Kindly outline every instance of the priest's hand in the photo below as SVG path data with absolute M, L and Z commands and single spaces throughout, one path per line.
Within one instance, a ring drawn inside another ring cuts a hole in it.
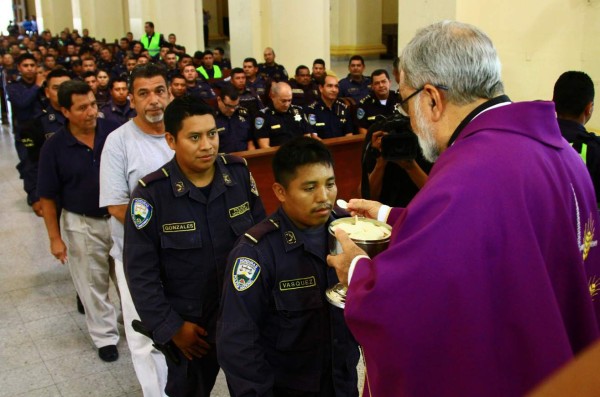
M 348 284 L 348 275 L 351 262 L 357 256 L 361 255 L 366 256 L 366 252 L 357 246 L 350 238 L 346 232 L 338 228 L 335 232 L 336 239 L 340 243 L 343 252 L 339 253 L 336 255 L 327 255 L 327 262 L 329 266 L 335 268 L 338 278 L 340 283 L 347 286 Z
M 382 204 L 376 201 L 361 199 L 351 199 L 348 203 L 347 207 L 352 216 L 356 215 L 361 216 L 372 219 L 377 219 L 379 210 L 381 208 Z

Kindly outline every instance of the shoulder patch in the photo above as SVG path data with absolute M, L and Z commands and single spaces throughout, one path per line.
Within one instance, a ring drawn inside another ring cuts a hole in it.
M 222 154 L 221 157 L 223 161 L 224 164 L 242 164 L 246 166 L 247 166 L 247 162 L 245 158 L 229 154 Z
M 316 115 L 314 114 L 308 114 L 308 121 L 310 125 L 315 125 L 317 120 L 316 119 Z
M 165 168 L 160 168 L 160 169 L 153 172 L 147 175 L 143 178 L 139 180 L 139 184 L 144 187 L 153 182 L 162 179 L 167 178 L 169 175 Z
M 131 213 L 131 217 L 133 222 L 137 229 L 141 229 L 147 225 L 150 220 L 152 216 L 153 211 L 153 207 L 145 200 L 140 198 L 133 198 L 130 209 Z
M 358 108 L 357 111 L 357 117 L 360 121 L 365 116 L 365 112 L 362 108 Z
M 256 194 L 254 195 L 259 196 L 259 194 L 256 183 L 251 172 L 249 174 L 250 181 L 251 193 Z
M 268 218 L 251 227 L 244 235 L 246 239 L 256 244 L 266 235 L 269 233 L 279 229 L 279 220 L 272 218 Z
M 234 286 L 236 290 L 241 292 L 251 287 L 255 282 L 258 278 L 261 269 L 259 264 L 252 259 L 245 257 L 240 257 L 235 260 L 232 272 L 232 281 Z
M 255 123 L 254 123 L 256 130 L 261 129 L 264 124 L 264 118 L 260 117 L 256 117 L 255 119 Z

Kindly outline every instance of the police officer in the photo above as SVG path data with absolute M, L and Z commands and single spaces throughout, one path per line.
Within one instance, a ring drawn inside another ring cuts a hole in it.
M 130 101 L 128 97 L 127 79 L 123 77 L 119 77 L 110 80 L 109 85 L 110 99 L 101 109 L 101 113 L 104 118 L 113 121 L 119 125 L 121 125 L 132 119 L 137 115 L 136 110 L 130 106 Z
M 304 65 L 301 65 L 296 68 L 294 79 L 290 80 L 289 83 L 292 89 L 292 104 L 303 107 L 308 105 L 315 101 L 319 96 L 318 84 L 313 82 L 311 79 L 310 71 L 308 67 Z
M 263 54 L 265 62 L 258 65 L 258 71 L 261 76 L 266 80 L 270 80 L 275 82 L 286 81 L 288 80 L 288 74 L 284 66 L 276 63 L 275 60 L 275 51 L 270 47 L 266 47 Z
M 314 396 L 343 397 L 358 396 L 356 367 L 359 357 L 357 345 L 344 323 L 343 311 L 327 303 L 324 290 L 337 283 L 337 276 L 326 265 L 328 226 L 338 215 L 332 211 L 337 192 L 331 154 L 321 142 L 304 136 L 283 145 L 274 156 L 273 169 L 275 180 L 273 189 L 281 205 L 275 213 L 249 230 L 236 244 L 229 256 L 217 332 L 217 350 L 232 396 Z
M 249 118 L 249 114 L 246 108 L 240 106 L 240 99 L 236 90 L 231 84 L 227 84 L 222 89 L 217 99 L 217 104 L 218 108 L 216 118 L 216 122 L 219 134 L 219 150 L 223 153 L 228 153 L 255 149 L 252 133 L 252 122 Z
M 315 131 L 321 139 L 339 137 L 346 135 L 352 135 L 353 131 L 353 125 L 350 113 L 346 104 L 338 99 L 339 87 L 337 77 L 333 76 L 325 76 L 325 79 L 319 79 L 319 87 L 320 95 L 318 99 L 305 108 L 305 112 L 309 123 Z
M 168 377 L 165 391 L 168 396 L 209 396 L 219 370 L 215 351 L 216 321 L 221 291 L 225 276 L 226 257 L 236 239 L 254 224 L 265 217 L 264 209 L 254 182 L 243 159 L 228 155 L 218 155 L 219 137 L 211 108 L 203 102 L 189 97 L 174 99 L 166 109 L 164 117 L 167 143 L 175 152 L 175 157 L 160 169 L 144 177 L 131 196 L 130 206 L 125 223 L 125 237 L 124 258 L 127 278 L 132 297 L 143 324 L 151 331 L 155 342 L 172 346 L 180 364 L 168 360 Z
M 155 56 L 159 53 L 161 45 L 165 42 L 163 35 L 155 32 L 154 24 L 150 21 L 147 21 L 144 26 L 145 34 L 141 37 L 140 41 L 143 46 L 148 52 L 151 57 Z
M 247 109 L 252 120 L 256 117 L 260 109 L 264 108 L 263 103 L 259 96 L 251 91 L 246 84 L 247 78 L 242 68 L 234 68 L 231 70 L 230 79 L 231 85 L 236 89 L 240 100 L 240 105 Z
M 214 99 L 216 96 L 214 92 L 208 83 L 198 78 L 198 73 L 193 65 L 186 65 L 183 69 L 183 75 L 186 81 L 187 93 L 191 96 L 199 98 L 205 100 Z
M 282 82 L 272 84 L 270 94 L 272 104 L 259 112 L 254 121 L 254 136 L 257 141 L 259 148 L 278 146 L 298 136 L 305 135 L 311 135 L 313 131 L 306 121 L 303 109 L 291 104 L 292 98 L 292 93 L 291 88 L 288 83 Z
M 366 96 L 359 101 L 356 115 L 358 120 L 359 133 L 366 134 L 368 129 L 376 120 L 378 115 L 387 116 L 393 114 L 398 103 L 398 97 L 390 92 L 390 81 L 388 72 L 384 69 L 377 69 L 371 73 L 372 87 L 372 91 Z
M 65 127 L 66 120 L 60 109 L 60 105 L 58 101 L 58 89 L 63 82 L 71 80 L 70 73 L 63 69 L 57 69 L 52 71 L 48 74 L 45 86 L 45 94 L 48 99 L 49 105 L 43 109 L 41 114 L 36 117 L 31 128 L 24 130 L 22 136 L 22 141 L 27 150 L 27 162 L 32 172 L 28 173 L 25 183 L 28 196 L 27 199 L 31 204 L 34 211 L 38 216 L 41 216 L 41 206 L 37 192 L 37 174 L 40 151 L 43 144 L 49 138 L 56 132 Z
M 340 85 L 340 96 L 350 98 L 357 102 L 364 97 L 369 94 L 371 80 L 368 76 L 364 76 L 363 74 L 365 67 L 364 59 L 359 55 L 355 55 L 350 58 L 348 66 L 349 73 L 346 78 L 341 79 L 339 83 Z
M 265 103 L 266 95 L 266 82 L 258 72 L 258 65 L 256 59 L 251 57 L 249 58 L 245 58 L 243 62 L 243 70 L 246 76 L 246 84 L 252 93 L 259 96 L 261 100 Z
M 31 127 L 31 123 L 36 115 L 41 111 L 40 91 L 45 79 L 44 74 L 37 74 L 35 59 L 31 54 L 26 53 L 19 56 L 17 60 L 17 68 L 20 74 L 18 79 L 7 84 L 6 90 L 7 98 L 11 103 L 13 122 L 13 129 L 15 145 L 19 161 L 16 167 L 22 179 L 27 178 L 27 174 L 32 170 L 27 169 L 26 159 L 27 157 L 27 150 L 23 144 L 21 135 L 23 131 Z

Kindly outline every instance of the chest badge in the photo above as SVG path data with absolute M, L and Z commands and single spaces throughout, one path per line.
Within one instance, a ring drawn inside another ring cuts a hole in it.
M 294 120 L 298 122 L 300 122 L 302 120 L 302 116 L 300 114 L 296 113 L 295 117 L 294 115 Z
M 291 245 L 296 243 L 296 238 L 295 234 L 291 231 L 288 231 L 284 233 L 284 236 L 286 240 L 286 243 Z
M 236 290 L 241 292 L 251 287 L 257 279 L 259 275 L 261 270 L 260 266 L 257 262 L 252 259 L 245 257 L 240 257 L 235 260 L 235 263 L 232 272 L 232 281 L 234 286 Z
M 147 225 L 151 218 L 153 212 L 153 208 L 147 201 L 140 198 L 136 198 L 132 201 L 130 210 L 132 220 L 137 229 L 141 229 Z

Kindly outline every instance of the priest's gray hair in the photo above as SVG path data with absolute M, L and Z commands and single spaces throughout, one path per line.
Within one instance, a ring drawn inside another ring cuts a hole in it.
M 446 95 L 448 101 L 457 105 L 465 105 L 481 98 L 489 99 L 502 94 L 504 89 L 501 79 L 501 64 L 494 46 L 489 37 L 479 29 L 471 25 L 455 21 L 441 21 L 419 30 L 416 35 L 403 50 L 400 59 L 400 68 L 404 73 L 404 83 L 410 87 L 418 89 L 426 84 L 441 85 L 448 88 Z

